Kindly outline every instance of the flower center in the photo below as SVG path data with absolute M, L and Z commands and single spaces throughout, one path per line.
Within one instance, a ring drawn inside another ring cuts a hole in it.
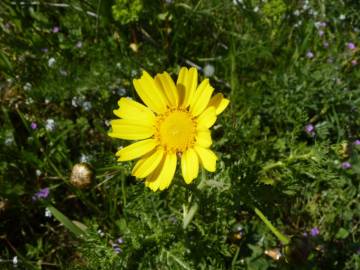
M 157 120 L 155 126 L 156 127 L 155 138 L 157 138 L 166 151 L 181 153 L 185 151 L 190 147 L 192 147 L 195 141 L 196 127 L 196 122 L 192 116 L 188 111 L 179 109 L 173 109 L 168 111 L 161 115 L 157 116 Z

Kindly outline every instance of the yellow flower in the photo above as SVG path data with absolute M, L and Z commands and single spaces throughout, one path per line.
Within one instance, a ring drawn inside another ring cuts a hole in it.
M 183 178 L 188 185 L 198 176 L 199 162 L 207 171 L 215 172 L 217 156 L 209 148 L 212 143 L 211 134 L 209 128 L 215 123 L 217 115 L 221 113 L 229 104 L 229 100 L 219 93 L 212 97 L 214 89 L 210 84 L 208 79 L 203 80 L 198 86 L 198 74 L 196 69 L 182 67 L 178 76 L 176 85 L 168 73 L 157 74 L 154 79 L 144 70 L 140 79 L 134 79 L 133 82 L 136 92 L 145 104 L 145 106 L 129 98 L 121 98 L 118 103 L 120 109 L 114 110 L 114 114 L 121 119 L 111 120 L 112 130 L 108 136 L 128 140 L 136 140 L 138 141 L 120 150 L 116 154 L 118 161 L 127 161 L 139 158 L 132 171 L 132 175 L 138 178 L 145 178 L 145 184 L 154 191 L 168 188 L 175 174 L 178 157 L 181 161 L 181 167 Z

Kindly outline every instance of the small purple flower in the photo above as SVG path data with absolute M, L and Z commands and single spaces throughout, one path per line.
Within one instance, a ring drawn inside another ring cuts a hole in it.
M 322 37 L 324 35 L 324 31 L 323 30 L 319 30 L 319 32 L 318 32 L 320 37 Z
M 319 25 L 321 27 L 326 27 L 327 23 L 325 22 L 320 22 Z
M 112 247 L 116 254 L 117 253 L 118 254 L 122 252 L 122 249 L 116 244 L 112 244 Z
M 357 254 L 360 254 L 360 246 L 357 250 Z
M 357 47 L 356 46 L 354 43 L 350 42 L 348 43 L 347 44 L 348 49 L 353 50 Z
M 120 237 L 116 240 L 118 244 L 123 244 L 124 243 L 124 239 L 121 237 Z
M 30 126 L 32 130 L 33 128 L 33 130 L 37 129 L 37 123 L 36 122 L 32 122 Z
M 77 49 L 78 48 L 82 48 L 83 44 L 81 41 L 78 41 L 76 44 Z
M 308 233 L 307 232 L 303 232 L 302 236 L 303 235 L 305 237 L 309 236 L 308 235 Z
M 54 33 L 58 33 L 60 31 L 60 27 L 56 26 L 54 28 L 53 26 L 52 32 Z
M 49 196 L 50 190 L 47 186 L 46 188 L 41 189 L 33 195 L 33 198 L 32 196 L 33 201 L 35 201 L 41 199 L 47 198 Z
M 355 66 L 358 64 L 357 60 L 355 59 L 354 58 L 351 62 L 352 65 Z
M 312 59 L 314 56 L 313 52 L 309 51 L 306 53 L 306 57 L 310 59 Z
M 48 48 L 44 47 L 46 48 L 41 48 L 41 51 L 45 53 L 49 52 L 48 51 Z
M 314 237 L 319 235 L 320 233 L 319 229 L 316 227 L 312 228 L 310 231 L 310 235 Z
M 346 161 L 347 162 L 343 162 L 341 165 L 341 168 L 344 169 L 350 169 L 352 167 L 351 163 Z
M 356 145 L 360 145 L 360 139 L 356 139 L 358 140 L 355 140 L 353 144 Z
M 315 127 L 311 124 L 309 124 L 305 126 L 305 132 L 309 135 L 314 136 L 315 134 Z

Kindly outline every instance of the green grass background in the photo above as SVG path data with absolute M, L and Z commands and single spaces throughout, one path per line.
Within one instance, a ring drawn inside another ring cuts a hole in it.
M 0 269 L 19 269 L 360 269 L 359 213 L 360 147 L 355 142 L 360 139 L 359 5 L 354 1 L 241 0 L 236 1 L 204 0 L 169 1 L 85 0 L 24 2 L 4 0 L 0 4 L 0 125 Z M 217 92 L 221 92 L 232 101 L 212 129 L 213 147 L 219 158 L 216 173 L 204 173 L 190 185 L 185 185 L 178 171 L 169 190 L 154 193 L 130 175 L 132 162 L 117 163 L 114 152 L 129 142 L 108 138 L 107 131 L 119 98 L 129 96 L 137 99 L 132 82 L 144 69 L 153 74 L 168 71 L 175 80 L 181 66 L 198 67 L 201 80 L 205 78 L 204 68 L 210 65 L 215 69 L 210 79 Z M 86 160 L 94 174 L 91 185 L 86 188 L 75 187 L 69 180 L 73 165 Z M 290 239 L 289 245 L 283 245 L 255 213 L 254 208 L 260 209 L 276 228 Z M 50 186 L 49 198 L 33 202 L 32 197 L 39 189 Z M 189 209 L 197 203 L 198 209 L 188 226 L 183 228 Z M 123 241 L 119 255 L 112 248 L 120 236 Z M 43 213 L 52 206 L 59 211 L 48 217 Z M 278 260 L 266 255 L 277 251 L 282 256 Z M 310 236 L 311 228 L 319 228 L 319 236 Z M 310 124 L 314 126 L 313 135 L 306 132 L 305 127 Z M 78 227 L 86 229 L 86 236 L 79 236 Z M 342 162 L 350 162 L 351 168 L 343 169 Z M 49 129 L 49 119 L 54 120 L 54 129 Z M 37 123 L 37 129 L 31 129 L 31 123 Z M 77 224 L 74 230 L 69 220 Z M 348 43 L 355 43 L 352 50 Z

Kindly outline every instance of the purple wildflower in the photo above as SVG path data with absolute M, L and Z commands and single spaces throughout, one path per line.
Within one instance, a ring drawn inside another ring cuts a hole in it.
M 35 130 L 37 127 L 37 123 L 36 122 L 32 122 L 30 126 L 31 128 L 31 129 Z
M 316 227 L 312 228 L 310 231 L 310 235 L 314 237 L 319 235 L 320 233 L 319 229 Z
M 116 240 L 118 244 L 123 244 L 124 243 L 124 239 L 121 237 L 120 237 Z
M 312 59 L 314 56 L 313 52 L 309 51 L 306 53 L 306 57 L 310 59 Z
M 350 42 L 348 43 L 347 44 L 348 49 L 353 50 L 357 47 L 356 46 L 354 43 Z
M 52 32 L 54 33 L 58 33 L 60 31 L 60 27 L 56 26 L 54 28 L 53 26 Z
M 118 254 L 122 252 L 122 249 L 116 244 L 112 244 L 112 247 L 116 254 L 117 253 Z
M 358 64 L 357 60 L 355 59 L 354 58 L 351 62 L 352 65 L 354 66 Z
M 311 124 L 309 124 L 305 126 L 305 132 L 309 135 L 314 136 L 315 134 L 315 127 Z
M 322 37 L 324 35 L 324 31 L 323 30 L 319 30 L 319 32 L 318 32 L 320 37 Z
M 346 161 L 347 162 L 343 162 L 341 165 L 341 168 L 344 169 L 350 169 L 352 166 L 350 162 Z
M 49 52 L 48 51 L 48 48 L 44 47 L 46 48 L 41 48 L 41 51 L 45 53 Z
M 34 201 L 41 199 L 46 198 L 49 196 L 50 190 L 47 186 L 46 188 L 41 189 L 33 195 L 32 200 L 33 198 L 33 202 Z
M 354 145 L 360 145 L 360 139 L 358 139 L 354 141 Z

